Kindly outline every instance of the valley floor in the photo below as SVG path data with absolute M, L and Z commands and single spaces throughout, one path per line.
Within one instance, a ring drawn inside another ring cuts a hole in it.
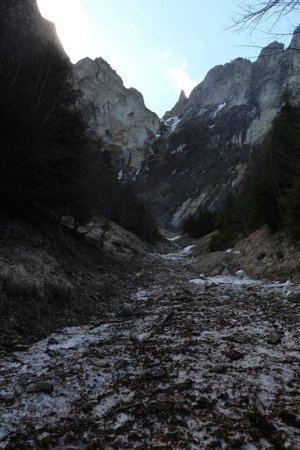
M 185 251 L 176 250 L 173 254 L 145 256 L 131 286 L 131 299 L 116 312 L 108 314 L 102 322 L 80 327 L 66 328 L 22 352 L 16 352 L 0 360 L 0 449 L 141 449 L 241 449 L 245 450 L 266 449 L 300 449 L 300 418 L 299 414 L 300 386 L 299 287 L 289 284 L 268 284 L 229 276 L 202 278 L 197 270 L 197 260 L 190 248 Z

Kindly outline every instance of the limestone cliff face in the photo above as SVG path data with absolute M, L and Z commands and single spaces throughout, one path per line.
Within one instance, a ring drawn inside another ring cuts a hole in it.
M 178 226 L 188 214 L 193 214 L 201 205 L 216 210 L 221 208 L 228 194 L 236 191 L 244 179 L 249 167 L 249 162 L 254 159 L 271 128 L 272 123 L 287 98 L 296 105 L 300 100 L 300 35 L 297 29 L 290 46 L 285 50 L 283 45 L 275 41 L 262 50 L 256 62 L 240 58 L 221 66 L 214 67 L 207 75 L 203 82 L 196 86 L 186 101 L 178 103 L 172 111 L 179 118 L 172 118 L 167 112 L 166 130 L 161 142 L 157 144 L 155 154 L 145 172 L 141 171 L 139 181 L 139 190 L 148 204 L 158 215 L 162 225 Z
M 75 77 L 83 94 L 82 107 L 86 118 L 92 131 L 103 140 L 105 147 L 112 156 L 114 165 L 119 172 L 121 179 L 122 174 L 132 179 L 140 168 L 142 163 L 149 155 L 152 142 L 156 139 L 161 125 L 158 116 L 146 108 L 142 94 L 133 88 L 128 89 L 124 87 L 122 80 L 106 61 L 101 58 L 94 60 L 86 58 L 77 63 L 74 67 Z

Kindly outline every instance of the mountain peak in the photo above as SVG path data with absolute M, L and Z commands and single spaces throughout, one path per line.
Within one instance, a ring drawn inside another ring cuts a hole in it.
M 290 48 L 295 49 L 300 49 L 300 25 L 298 25 L 294 31 L 290 46 Z
M 188 101 L 188 97 L 186 95 L 184 90 L 181 90 L 179 98 L 177 102 L 173 108 L 169 111 L 166 112 L 163 118 L 166 120 L 171 117 L 178 116 L 176 117 L 180 117 L 185 109 L 185 107 Z
M 184 90 L 181 90 L 179 98 L 180 99 L 177 101 L 181 102 L 179 101 L 183 101 L 187 100 L 187 97 Z
M 284 44 L 277 41 L 273 41 L 261 50 L 259 57 L 259 58 L 269 56 L 274 56 L 283 51 L 284 51 Z

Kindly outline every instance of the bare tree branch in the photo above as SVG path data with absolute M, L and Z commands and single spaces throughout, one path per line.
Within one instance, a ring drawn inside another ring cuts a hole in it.
M 241 30 L 247 28 L 255 29 L 259 23 L 268 18 L 273 18 L 275 24 L 284 16 L 288 15 L 293 11 L 299 9 L 300 11 L 300 0 L 261 0 L 253 6 L 248 3 L 243 5 L 242 2 L 239 2 L 241 13 L 240 17 L 235 20 L 234 21 L 233 27 Z

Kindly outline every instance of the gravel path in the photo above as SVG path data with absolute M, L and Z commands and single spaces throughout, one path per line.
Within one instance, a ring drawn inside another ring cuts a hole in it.
M 69 328 L 0 361 L 0 449 L 141 449 L 189 449 L 193 450 L 224 449 L 300 449 L 300 388 L 299 287 L 288 285 L 269 285 L 232 277 L 201 278 L 194 268 L 196 264 L 191 248 L 163 256 L 155 255 L 145 259 L 133 282 L 131 300 L 116 313 L 106 318 L 104 323 L 94 323 L 84 327 Z

